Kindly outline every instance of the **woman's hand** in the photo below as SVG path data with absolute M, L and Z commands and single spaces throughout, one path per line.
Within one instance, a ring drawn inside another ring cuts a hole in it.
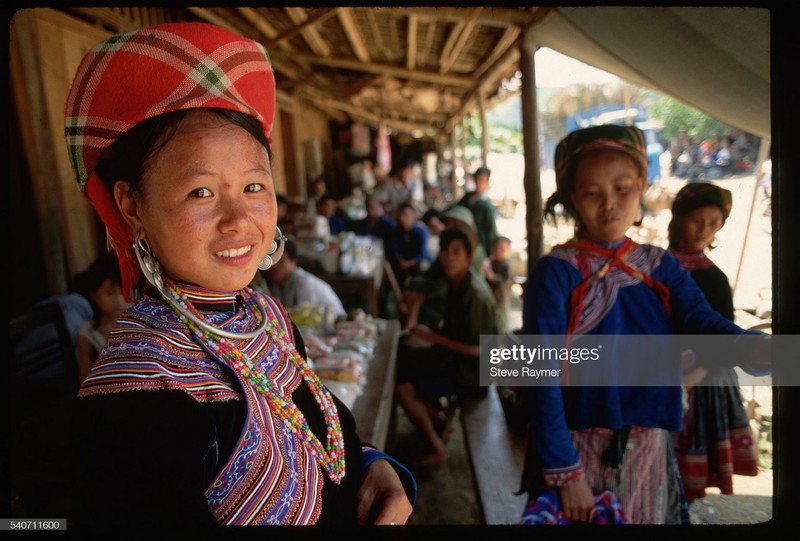
M 389 462 L 385 460 L 374 460 L 367 469 L 357 495 L 358 504 L 357 511 L 357 520 L 360 525 L 398 525 L 405 524 L 413 509 L 398 474 Z
M 578 481 L 560 488 L 560 498 L 565 517 L 571 521 L 584 523 L 589 522 L 592 511 L 595 505 L 594 497 L 591 489 L 588 483 L 584 478 Z

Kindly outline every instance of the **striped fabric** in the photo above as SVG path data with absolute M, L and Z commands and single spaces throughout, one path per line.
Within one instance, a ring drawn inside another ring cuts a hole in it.
M 614 431 L 610 429 L 598 428 L 572 431 L 573 442 L 579 452 L 585 475 L 589 485 L 600 491 L 609 490 L 617 496 L 622 505 L 624 515 L 631 524 L 664 524 L 667 520 L 670 502 L 669 457 L 666 446 L 673 444 L 669 432 L 659 429 L 632 427 L 623 458 L 622 466 L 616 470 L 603 466 L 601 457 L 613 439 Z
M 117 392 L 140 392 L 169 389 L 184 392 L 199 402 L 233 400 L 245 400 L 247 404 L 245 428 L 230 457 L 205 492 L 209 505 L 220 525 L 282 525 L 313 524 L 320 515 L 324 475 L 310 451 L 293 433 L 285 430 L 282 421 L 272 413 L 266 399 L 244 377 L 233 382 L 231 374 L 241 378 L 235 371 L 225 371 L 193 338 L 189 331 L 166 304 L 145 296 L 123 315 L 112 332 L 96 366 L 81 387 L 78 397 Z M 289 395 L 302 383 L 302 377 L 294 365 L 266 335 L 239 343 L 243 352 L 263 368 L 283 394 Z M 258 317 L 246 309 L 232 312 L 209 312 L 205 314 L 214 324 L 235 331 L 252 330 L 258 325 Z M 225 305 L 235 306 L 237 295 L 207 295 L 199 288 L 180 285 L 198 306 Z M 293 340 L 292 328 L 282 307 L 272 297 L 266 297 L 270 317 L 275 318 Z
M 522 516 L 521 524 L 528 525 L 544 524 L 549 525 L 562 525 L 571 524 L 570 520 L 566 517 L 561 507 L 557 491 L 550 488 L 537 498 L 528 502 Z M 617 497 L 612 492 L 605 490 L 594 494 L 595 506 L 590 513 L 589 523 L 602 525 L 607 524 L 627 524 L 623 509 Z
M 633 286 L 643 282 L 661 263 L 664 252 L 626 239 L 627 246 L 624 256 L 625 270 L 618 265 L 608 265 L 608 258 L 602 254 L 584 249 L 581 245 L 570 243 L 554 247 L 549 254 L 568 262 L 583 271 L 584 283 L 583 297 L 578 313 L 574 314 L 574 325 L 568 334 L 578 336 L 588 333 L 599 324 L 615 304 L 619 290 L 624 287 Z

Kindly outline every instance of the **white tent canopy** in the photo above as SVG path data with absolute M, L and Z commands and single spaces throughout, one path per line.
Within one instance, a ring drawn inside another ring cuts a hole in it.
M 619 76 L 631 82 L 672 96 L 732 126 L 770 140 L 770 10 L 762 8 L 726 7 L 604 7 L 561 7 L 554 9 L 534 27 L 534 38 L 537 43 Z

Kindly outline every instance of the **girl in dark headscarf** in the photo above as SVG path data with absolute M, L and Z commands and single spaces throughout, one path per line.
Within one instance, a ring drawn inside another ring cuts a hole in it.
M 681 512 L 681 484 L 670 433 L 680 430 L 682 411 L 679 353 L 670 347 L 646 349 L 635 348 L 620 335 L 651 337 L 679 334 L 714 334 L 739 336 L 744 331 L 712 309 L 696 284 L 670 253 L 656 246 L 637 244 L 627 235 L 640 213 L 640 203 L 647 176 L 646 142 L 643 133 L 635 127 L 606 125 L 577 130 L 569 134 L 556 148 L 556 196 L 549 201 L 563 204 L 568 215 L 576 219 L 576 238 L 554 248 L 532 266 L 524 293 L 522 334 L 555 339 L 565 335 L 567 346 L 574 341 L 606 337 L 604 373 L 612 376 L 609 384 L 599 385 L 594 378 L 581 384 L 582 367 L 553 363 L 543 366 L 563 369 L 562 386 L 521 386 L 529 427 L 523 489 L 531 497 L 523 518 L 523 523 L 541 523 L 549 502 L 555 501 L 560 513 L 557 521 L 594 522 L 609 516 L 640 524 L 678 523 L 686 518 Z M 659 373 L 675 379 L 635 385 L 618 363 L 620 358 L 633 353 L 637 367 L 668 367 L 668 372 Z M 735 364 L 733 359 L 706 359 L 702 362 Z M 760 358 L 738 361 L 758 373 L 749 363 L 761 363 Z M 622 512 L 618 514 L 611 493 L 620 500 Z M 601 509 L 614 509 L 610 515 Z
M 753 476 L 758 474 L 757 446 L 739 388 L 736 372 L 730 368 L 711 372 L 701 366 L 687 368 L 687 411 L 684 416 L 682 429 L 676 440 L 676 450 L 686 495 L 689 501 L 704 497 L 706 487 L 718 487 L 722 494 L 733 494 L 733 474 Z M 702 291 L 712 308 L 729 320 L 735 319 L 732 291 L 727 276 L 707 255 L 707 251 L 713 249 L 716 233 L 724 226 L 732 207 L 732 193 L 712 183 L 688 183 L 677 193 L 672 206 L 672 219 L 668 227 L 670 251 L 690 274 Z

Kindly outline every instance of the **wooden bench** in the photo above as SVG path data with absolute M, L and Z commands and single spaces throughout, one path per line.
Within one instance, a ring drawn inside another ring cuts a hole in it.
M 483 514 L 484 523 L 488 525 L 501 525 L 518 524 L 527 500 L 526 495 L 515 495 L 520 483 L 523 463 L 523 441 L 510 428 L 496 387 L 492 385 L 485 396 L 462 399 L 459 405 L 461 422 L 466 446 L 477 491 L 478 502 Z

